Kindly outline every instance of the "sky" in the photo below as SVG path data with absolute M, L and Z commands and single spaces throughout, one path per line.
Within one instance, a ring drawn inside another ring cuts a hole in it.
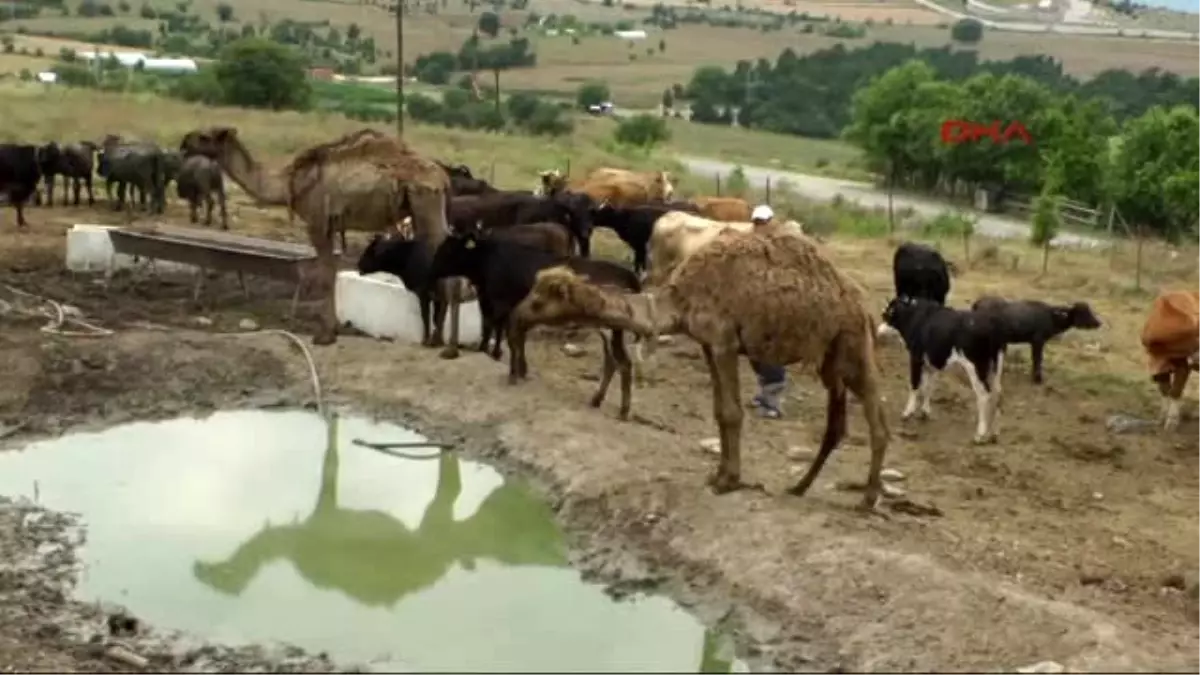
M 1137 0 L 1141 3 L 1149 6 L 1164 7 L 1175 10 L 1196 13 L 1200 13 L 1200 0 Z

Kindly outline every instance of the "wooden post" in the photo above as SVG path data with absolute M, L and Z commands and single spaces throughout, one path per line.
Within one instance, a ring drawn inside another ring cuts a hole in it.
M 1044 277 L 1048 270 L 1048 262 L 1050 254 L 1051 244 L 1050 238 L 1048 238 L 1043 243 L 1042 268 L 1041 273 Z
M 1136 251 L 1135 274 L 1135 290 L 1139 291 L 1143 288 L 1141 282 L 1142 276 L 1142 269 L 1144 234 L 1143 228 L 1140 224 L 1136 231 Z
M 715 184 L 716 196 L 721 196 L 721 176 L 718 172 L 715 176 Z
M 501 104 L 500 81 L 500 68 L 494 68 L 493 71 L 494 77 L 495 99 L 495 110 L 498 117 L 501 113 Z
M 889 223 L 889 235 L 894 234 L 895 229 L 894 208 L 893 201 L 895 177 L 895 170 L 889 166 L 887 190 L 888 217 Z
M 403 33 L 403 13 L 405 0 L 396 0 L 396 54 L 397 66 L 396 79 L 397 101 L 397 132 L 400 139 L 404 138 L 404 66 Z
M 765 181 L 765 203 L 769 205 L 771 204 L 771 178 L 768 174 Z
M 571 170 L 571 160 L 569 156 L 566 161 L 565 174 L 565 176 L 570 176 Z

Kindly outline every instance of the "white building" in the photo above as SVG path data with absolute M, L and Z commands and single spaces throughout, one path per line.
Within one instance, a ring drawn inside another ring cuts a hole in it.
M 198 71 L 198 66 L 192 58 L 162 58 L 150 57 L 140 52 L 115 52 L 111 51 L 103 52 L 96 50 L 91 52 L 83 51 L 77 53 L 78 58 L 90 62 L 114 58 L 123 66 L 134 69 L 140 62 L 144 70 L 154 72 L 177 73 L 193 73 Z

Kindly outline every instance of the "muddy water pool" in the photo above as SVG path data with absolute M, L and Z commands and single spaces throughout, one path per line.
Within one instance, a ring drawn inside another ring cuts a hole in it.
M 744 672 L 729 644 L 666 598 L 643 595 L 617 602 L 568 566 L 564 539 L 548 506 L 519 482 L 507 480 L 492 467 L 429 448 L 382 451 L 355 444 L 359 439 L 378 444 L 426 440 L 402 427 L 345 415 L 328 422 L 315 413 L 299 411 L 233 411 L 202 418 L 138 423 L 32 443 L 19 452 L 0 453 L 0 494 L 34 497 L 46 507 L 82 514 L 88 532 L 78 593 L 83 599 L 118 603 L 146 622 L 228 644 L 286 642 L 375 670 L 430 671 L 617 671 Z

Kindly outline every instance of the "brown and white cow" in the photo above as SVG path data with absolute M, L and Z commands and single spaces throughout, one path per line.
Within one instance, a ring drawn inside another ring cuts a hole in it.
M 542 192 L 548 196 L 564 190 L 586 193 L 597 204 L 605 204 L 617 207 L 631 207 L 653 202 L 670 201 L 674 193 L 674 187 L 669 173 L 664 171 L 638 172 L 612 168 L 597 168 L 581 179 L 571 180 L 556 169 L 541 173 Z
M 1198 370 L 1197 358 L 1200 353 L 1200 294 L 1195 291 L 1168 291 L 1161 294 L 1155 299 L 1141 334 L 1141 340 L 1149 358 L 1149 365 L 1152 379 L 1158 386 L 1163 398 L 1162 424 L 1165 430 L 1172 430 L 1179 424 L 1182 393 L 1187 383 L 1191 370 Z

